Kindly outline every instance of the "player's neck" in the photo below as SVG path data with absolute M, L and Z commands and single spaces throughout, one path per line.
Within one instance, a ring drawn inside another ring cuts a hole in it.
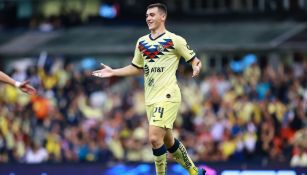
M 152 38 L 156 38 L 160 36 L 162 34 L 166 32 L 166 30 L 165 26 L 162 26 L 154 30 L 151 30 L 151 34 L 150 34 Z

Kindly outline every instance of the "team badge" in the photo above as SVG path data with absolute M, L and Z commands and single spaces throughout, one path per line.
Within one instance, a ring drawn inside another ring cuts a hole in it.
M 164 49 L 163 44 L 162 46 L 161 44 L 157 46 L 157 50 L 160 52 L 164 51 Z

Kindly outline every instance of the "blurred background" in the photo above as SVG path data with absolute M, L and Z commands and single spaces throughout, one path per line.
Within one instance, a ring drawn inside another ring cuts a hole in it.
M 162 2 L 168 5 L 167 29 L 184 37 L 203 63 L 203 69 L 199 78 L 192 79 L 191 66 L 182 61 L 177 72 L 183 98 L 182 106 L 174 127 L 174 133 L 186 146 L 190 155 L 199 165 L 204 166 L 209 170 L 209 175 L 240 175 L 244 174 L 263 175 L 302 175 L 307 172 L 307 11 L 307 0 L 176 0 L 154 1 L 128 0 L 0 0 L 0 69 L 19 81 L 28 80 L 38 91 L 37 96 L 28 96 L 5 84 L 0 84 L 0 175 L 49 175 L 53 174 L 142 175 L 154 174 L 152 151 L 147 139 L 147 121 L 144 104 L 143 77 L 99 79 L 91 76 L 91 71 L 99 68 L 101 62 L 115 68 L 130 64 L 137 39 L 148 32 L 145 20 L 146 6 L 155 2 Z M 169 160 L 169 174 L 186 174 L 181 168 Z

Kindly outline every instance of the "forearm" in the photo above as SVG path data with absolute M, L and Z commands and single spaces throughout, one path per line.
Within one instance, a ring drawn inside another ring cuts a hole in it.
M 121 68 L 116 69 L 112 70 L 114 71 L 114 76 L 126 76 L 141 75 L 143 72 L 143 70 L 135 67 L 131 65 L 128 65 L 128 66 Z
M 1 71 L 0 72 L 0 81 L 11 85 L 14 86 L 15 86 L 15 82 L 17 82 L 15 80 L 11 78 L 6 74 Z

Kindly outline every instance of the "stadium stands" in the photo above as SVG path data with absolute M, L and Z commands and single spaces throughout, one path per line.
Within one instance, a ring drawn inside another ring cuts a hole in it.
M 147 143 L 146 130 L 147 123 L 144 111 L 142 81 L 138 78 L 125 81 L 120 79 L 114 80 L 98 80 L 91 77 L 87 70 L 76 69 L 76 65 L 70 63 L 65 66 L 61 65 L 60 59 L 46 61 L 44 68 L 36 67 L 28 67 L 24 72 L 15 72 L 11 74 L 15 79 L 26 78 L 39 89 L 39 96 L 29 97 L 21 94 L 11 87 L 1 85 L 1 158 L 1 162 L 38 162 L 121 161 L 151 161 L 150 148 Z M 223 73 L 207 75 L 201 80 L 191 82 L 187 78 L 191 72 L 178 72 L 183 91 L 184 103 L 176 124 L 176 130 L 196 161 L 223 161 L 228 160 L 247 161 L 273 160 L 279 162 L 288 162 L 293 157 L 300 155 L 305 146 L 304 140 L 306 133 L 305 125 L 306 119 L 306 76 L 307 64 L 306 60 L 299 60 L 288 64 L 279 62 L 276 70 L 270 65 L 262 67 L 255 63 L 246 68 L 240 73 L 236 73 L 230 70 Z M 300 161 L 292 160 L 292 165 L 299 165 Z

